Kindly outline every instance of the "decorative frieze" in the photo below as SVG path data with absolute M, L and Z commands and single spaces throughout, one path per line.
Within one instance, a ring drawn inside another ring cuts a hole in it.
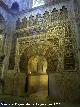
M 22 29 L 27 28 L 28 29 L 30 27 L 34 27 L 35 25 L 36 28 L 41 26 L 44 27 L 46 26 L 44 25 L 48 25 L 55 21 L 64 20 L 66 20 L 68 18 L 68 14 L 67 7 L 66 9 L 64 5 L 61 10 L 56 10 L 56 8 L 55 8 L 51 11 L 44 11 L 46 12 L 42 14 L 44 15 L 38 14 L 36 16 L 30 15 L 30 17 L 27 17 L 27 16 L 22 19 L 22 21 L 20 21 L 19 17 L 16 23 L 16 29 L 19 30 L 17 29 Z

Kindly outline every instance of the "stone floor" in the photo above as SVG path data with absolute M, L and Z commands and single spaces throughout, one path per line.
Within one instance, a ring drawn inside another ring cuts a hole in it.
M 37 94 L 33 94 L 29 96 L 20 97 L 16 96 L 4 95 L 0 95 L 0 99 L 1 103 L 0 107 L 80 107 L 80 105 L 78 104 L 72 104 L 61 102 L 55 102 L 54 100 L 50 100 L 50 98 L 44 95 L 39 94 L 41 93 L 35 93 Z

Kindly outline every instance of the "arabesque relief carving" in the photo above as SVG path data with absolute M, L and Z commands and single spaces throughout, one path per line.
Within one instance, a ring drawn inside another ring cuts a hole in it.
M 76 71 L 78 68 L 78 57 L 75 33 L 76 32 L 72 30 L 72 26 L 71 26 L 69 21 L 68 18 L 68 12 L 66 7 L 65 9 L 64 5 L 60 11 L 59 11 L 54 8 L 52 12 L 45 11 L 45 12 L 42 17 L 41 14 L 37 14 L 36 17 L 35 19 L 35 17 L 31 15 L 29 18 L 25 17 L 22 19 L 22 23 L 18 18 L 16 29 L 17 40 L 15 60 L 15 68 L 18 69 L 19 69 L 19 66 L 20 58 L 26 51 L 26 57 L 28 61 L 31 56 L 44 56 L 46 59 L 48 64 L 47 67 L 47 72 L 54 72 L 71 71 Z M 74 42 L 75 40 L 75 44 Z
M 64 5 L 61 10 L 60 8 L 60 12 L 58 9 L 57 11 L 55 7 L 51 12 L 45 11 L 46 12 L 42 14 L 44 15 L 42 15 L 38 13 L 35 17 L 32 15 L 31 15 L 28 17 L 24 17 L 21 22 L 20 18 L 18 18 L 18 20 L 16 22 L 16 26 L 17 32 L 15 32 L 19 34 L 18 37 L 24 36 L 22 37 L 34 35 L 42 32 L 45 32 L 52 27 L 55 23 L 55 21 L 60 21 L 67 20 L 68 16 L 68 12 L 66 7 L 65 9 Z

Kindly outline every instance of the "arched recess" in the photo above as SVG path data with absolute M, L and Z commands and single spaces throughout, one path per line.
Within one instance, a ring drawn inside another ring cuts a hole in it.
M 47 67 L 47 61 L 45 57 L 40 55 L 36 55 L 34 56 L 33 56 L 29 59 L 28 64 L 28 70 L 29 74 L 46 74 L 47 72 L 46 73 Z
M 39 48 L 37 48 L 36 52 L 35 49 L 36 45 L 33 46 L 31 47 L 32 46 L 27 47 L 24 51 L 20 57 L 19 67 L 20 71 L 20 72 L 25 73 L 26 77 L 25 92 L 29 92 L 29 94 L 35 93 L 38 94 L 37 92 L 40 92 L 42 95 L 42 93 L 46 93 L 45 96 L 49 95 L 48 94 L 48 76 L 46 71 L 47 69 L 47 61 L 44 55 L 42 54 L 44 53 L 40 54 L 38 53 L 39 49 L 38 51 Z M 38 85 L 38 89 L 36 88 Z M 40 51 L 42 51 L 41 48 Z M 31 82 L 33 81 L 34 83 Z
M 28 47 L 26 47 L 23 51 L 19 57 L 18 61 L 19 65 L 19 68 L 20 72 L 24 73 L 28 73 L 28 62 L 30 57 L 34 55 L 34 53 L 30 51 L 33 50 L 31 46 Z
M 18 61 L 19 62 L 19 70 L 20 70 L 20 72 L 27 72 L 27 71 L 30 71 L 30 66 L 27 65 L 31 65 L 32 66 L 32 60 L 34 62 L 35 60 L 37 60 L 37 63 L 34 63 L 37 64 L 36 66 L 37 66 L 37 71 L 38 71 L 38 73 L 42 73 L 39 69 L 47 69 L 47 61 L 44 55 L 43 52 L 45 50 L 41 48 L 39 49 L 39 44 L 29 45 L 28 47 L 23 50 L 21 50 L 21 55 L 19 56 Z M 45 70 L 42 70 L 44 74 Z M 41 67 L 41 65 L 44 65 Z M 40 65 L 40 66 L 39 65 Z M 40 67 L 40 68 L 39 68 Z M 45 67 L 46 67 L 46 68 Z M 30 72 L 29 73 L 30 73 Z
M 41 73 L 41 71 L 39 69 L 46 69 L 47 73 L 50 72 L 54 73 L 55 72 L 57 71 L 59 59 L 58 61 L 58 53 L 56 52 L 55 51 L 52 47 L 48 47 L 48 48 L 45 53 L 45 54 L 44 56 L 42 52 L 42 54 L 38 54 L 37 52 L 33 51 L 35 49 L 33 47 L 29 47 L 27 48 L 26 48 L 20 57 L 19 64 L 20 73 L 21 72 L 25 72 L 26 73 L 27 72 L 28 73 L 33 72 L 37 72 L 35 71 L 37 70 L 38 72 L 36 73 Z M 32 66 L 32 63 L 36 64 L 34 65 L 38 67 L 34 69 L 36 69 L 36 70 L 35 70 L 32 71 L 31 67 L 35 68 Z M 42 68 L 40 68 L 42 67 L 37 64 L 43 65 Z M 45 70 L 42 71 L 45 72 Z M 29 72 L 27 71 L 31 71 Z
M 52 73 L 57 72 L 58 64 L 58 55 L 54 48 L 50 46 L 46 49 L 46 51 L 44 55 L 40 54 L 35 54 L 38 53 L 34 51 L 34 53 L 32 47 L 29 47 L 25 49 L 20 58 L 19 69 L 20 67 L 20 72 L 24 72 L 24 73 L 36 76 L 41 75 L 43 76 L 41 78 L 45 78 L 44 76 L 46 73 L 46 79 L 44 83 L 44 79 L 39 80 L 39 79 L 37 80 L 38 84 L 45 83 L 45 85 L 41 85 L 42 89 L 43 87 L 47 87 L 42 90 L 46 90 L 47 91 L 44 91 L 48 93 L 45 95 L 50 95 L 50 73 Z M 30 93 L 32 92 L 32 93 L 39 91 L 40 90 L 35 89 L 36 85 L 32 85 L 30 81 L 31 81 L 30 78 L 32 78 L 27 76 L 26 80 L 27 82 L 26 81 L 27 85 L 24 87 L 26 87 L 28 88 L 25 88 L 25 92 L 29 91 L 27 90 L 29 89 Z M 27 86 L 29 85 L 29 86 L 33 86 L 35 88 L 32 88 L 36 91 L 31 92 L 33 91 L 30 91 L 31 90 L 33 89 Z M 38 47 L 37 50 L 35 51 L 38 51 Z M 29 84 L 28 84 L 28 80 L 29 82 Z M 39 78 L 41 77 L 37 77 Z
M 35 55 L 35 54 L 30 56 L 29 58 L 27 55 L 28 54 L 23 53 L 20 58 L 19 66 L 20 72 L 26 73 L 29 74 L 27 73 L 32 74 L 44 74 L 48 73 L 46 72 L 47 68 L 47 61 L 45 57 L 41 55 Z

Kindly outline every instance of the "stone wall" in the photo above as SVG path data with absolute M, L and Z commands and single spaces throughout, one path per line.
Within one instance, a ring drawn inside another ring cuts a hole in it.
M 54 101 L 70 102 L 79 103 L 80 99 L 80 73 L 76 72 L 64 72 L 62 73 L 50 73 L 48 78 L 47 76 L 48 75 L 29 75 L 29 79 L 28 92 L 31 96 L 33 94 L 42 95 L 40 94 L 44 95 L 45 91 L 48 92 L 48 88 L 49 90 L 49 97 L 53 99 L 54 99 Z M 26 96 L 27 92 L 26 94 L 25 89 L 26 77 L 24 73 L 7 73 L 9 74 L 5 75 L 5 79 L 4 94 L 6 94 L 18 96 Z M 49 83 L 48 85 L 48 80 L 49 78 Z M 46 93 L 46 95 L 47 97 L 48 93 Z
M 57 73 L 51 74 L 50 72 L 49 77 L 49 93 L 50 97 L 51 97 L 55 100 L 60 100 L 68 102 L 79 102 L 80 100 L 80 81 L 79 83 L 80 79 L 80 73 L 76 72 L 65 72 L 61 73 Z
M 7 72 L 9 73 L 5 74 L 4 81 L 5 81 L 4 88 L 4 94 L 13 95 L 20 96 L 24 96 L 24 94 L 25 90 L 24 92 L 25 86 L 25 79 L 26 81 L 25 74 L 23 73 L 16 73 L 13 71 L 9 71 Z
M 19 96 L 26 96 L 27 94 L 26 90 L 25 92 L 26 77 L 25 73 L 15 73 L 13 70 L 12 73 L 8 72 L 5 76 L 4 92 L 4 94 Z M 47 95 L 46 96 L 48 95 L 48 76 L 46 75 L 29 75 L 28 80 L 28 92 L 31 96 L 31 94 L 39 93 L 40 91 L 40 94 L 44 94 L 45 90 Z
M 4 75 L 4 94 L 8 94 L 12 95 L 13 94 L 13 90 L 14 84 L 13 86 L 14 80 L 14 75 L 13 71 L 8 71 L 8 73 Z

